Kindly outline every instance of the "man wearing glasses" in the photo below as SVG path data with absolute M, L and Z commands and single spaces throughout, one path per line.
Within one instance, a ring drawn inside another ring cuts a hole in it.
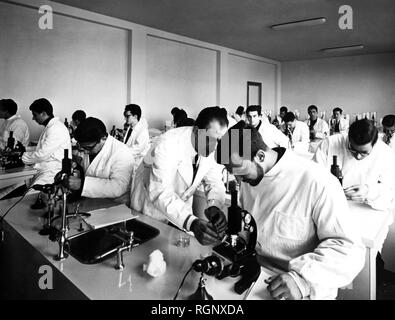
M 131 208 L 160 220 L 167 221 L 181 229 L 193 232 L 198 241 L 204 245 L 212 244 L 218 241 L 223 237 L 227 223 L 225 216 L 221 209 L 225 201 L 225 188 L 222 178 L 222 167 L 216 163 L 213 152 L 217 146 L 217 142 L 227 131 L 228 123 L 226 110 L 218 107 L 211 107 L 203 109 L 199 114 L 194 126 L 179 127 L 166 132 L 158 138 L 153 149 L 145 158 L 138 168 L 132 182 L 130 204 Z M 203 183 L 207 199 L 207 208 L 205 213 L 209 221 L 198 218 L 192 208 L 193 196 L 196 190 Z
M 105 125 L 101 120 L 91 117 L 89 117 L 78 126 L 74 134 L 76 140 L 79 148 L 84 150 L 89 154 L 90 164 L 86 170 L 84 179 L 73 176 L 69 177 L 69 188 L 74 191 L 81 191 L 81 196 L 92 198 L 112 198 L 122 202 L 127 202 L 131 177 L 134 163 L 134 158 L 128 147 L 124 144 L 108 134 Z
M 363 119 L 353 123 L 350 127 L 348 134 L 333 135 L 324 140 L 319 146 L 314 157 L 315 161 L 322 164 L 329 170 L 333 160 L 333 155 L 337 156 L 338 162 L 343 174 L 343 186 L 346 197 L 350 200 L 358 201 L 366 203 L 375 209 L 381 210 L 385 210 L 393 208 L 395 204 L 395 155 L 391 149 L 382 141 L 378 137 L 378 131 L 371 120 Z
M 395 151 L 395 134 L 394 136 L 395 130 L 395 115 L 390 114 L 385 116 L 382 121 L 383 130 L 383 134 L 381 136 L 382 140 Z

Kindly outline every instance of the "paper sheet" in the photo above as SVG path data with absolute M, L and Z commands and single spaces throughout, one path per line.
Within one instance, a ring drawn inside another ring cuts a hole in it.
M 90 211 L 91 217 L 84 218 L 85 222 L 89 225 L 94 229 L 98 229 L 106 226 L 122 222 L 128 220 L 133 219 L 138 217 L 138 215 L 132 214 L 132 210 L 123 204 L 117 206 Z

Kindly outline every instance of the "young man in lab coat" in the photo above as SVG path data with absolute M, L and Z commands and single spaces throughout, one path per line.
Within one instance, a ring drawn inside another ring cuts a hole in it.
M 348 120 L 345 119 L 342 114 L 343 110 L 337 107 L 333 109 L 333 115 L 330 120 L 330 135 L 342 133 L 347 133 L 347 132 L 349 128 L 349 124 Z
M 294 112 L 288 112 L 283 119 L 285 127 L 285 131 L 292 149 L 296 152 L 304 153 L 308 152 L 309 148 L 310 136 L 309 128 L 306 123 L 303 122 L 296 119 Z
M 392 209 L 395 205 L 395 154 L 385 143 L 378 138 L 378 130 L 370 120 L 363 119 L 355 122 L 351 125 L 348 134 L 333 135 L 322 141 L 315 154 L 313 160 L 324 166 L 329 173 L 333 160 L 333 156 L 337 155 L 337 162 L 343 174 L 343 185 L 345 194 L 348 199 L 366 203 L 375 209 L 382 210 Z
M 310 134 L 310 140 L 312 141 L 318 139 L 323 139 L 329 136 L 329 127 L 326 121 L 318 117 L 318 108 L 314 105 L 310 105 L 308 108 L 309 119 L 306 122 L 309 128 Z
M 265 144 L 272 148 L 277 147 L 281 147 L 288 148 L 288 138 L 279 130 L 266 119 L 262 119 L 261 106 L 258 105 L 248 106 L 246 111 L 248 123 L 253 126 L 260 133 Z
M 19 141 L 26 147 L 28 146 L 30 137 L 29 130 L 27 123 L 22 119 L 20 115 L 17 115 L 18 108 L 16 103 L 11 99 L 0 99 L 0 118 L 5 120 L 0 129 L 0 149 L 4 149 L 6 147 L 9 136 L 12 130 L 15 142 Z
M 135 160 L 135 166 L 139 165 L 143 158 L 149 150 L 150 144 L 149 138 L 148 125 L 146 121 L 142 116 L 141 108 L 136 104 L 130 104 L 125 106 L 124 115 L 126 122 L 129 126 L 126 132 L 124 137 L 123 142 L 127 145 L 134 156 Z
M 53 108 L 50 102 L 44 98 L 35 100 L 30 107 L 34 120 L 40 125 L 45 127 L 41 134 L 35 151 L 25 152 L 22 157 L 22 161 L 28 165 L 34 165 L 34 167 L 38 172 L 33 178 L 32 185 L 37 184 L 50 184 L 54 182 L 54 177 L 62 168 L 62 160 L 64 157 L 64 151 L 66 148 L 71 159 L 71 142 L 69 133 L 63 122 L 53 115 Z
M 226 132 L 228 124 L 226 109 L 216 107 L 204 108 L 199 114 L 194 126 L 176 128 L 166 132 L 158 138 L 152 150 L 145 158 L 138 168 L 132 183 L 130 207 L 135 210 L 163 221 L 168 221 L 181 229 L 193 232 L 197 240 L 204 245 L 216 243 L 223 235 L 227 224 L 222 208 L 225 200 L 225 187 L 222 178 L 222 168 L 215 161 L 213 152 L 216 148 L 217 142 Z M 196 190 L 203 183 L 207 200 L 206 216 L 209 220 L 198 218 L 192 208 L 193 196 Z
M 82 196 L 90 198 L 112 198 L 120 202 L 127 203 L 128 199 L 130 182 L 134 163 L 134 155 L 127 146 L 107 133 L 105 125 L 100 119 L 89 117 L 79 125 L 75 132 L 75 136 L 80 148 L 85 150 L 89 153 L 90 163 L 85 173 L 85 179 L 73 176 L 69 177 L 69 188 L 74 191 L 81 191 Z
M 221 157 L 217 157 L 218 161 L 226 166 L 241 184 L 239 194 L 239 200 L 242 208 L 252 214 L 257 223 L 258 235 L 256 250 L 259 263 L 273 270 L 277 274 L 268 279 L 268 291 L 274 299 L 332 299 L 336 297 L 338 288 L 349 285 L 364 266 L 365 250 L 359 236 L 355 233 L 347 214 L 348 210 L 347 202 L 337 179 L 318 165 L 295 154 L 284 148 L 268 148 L 257 131 L 241 122 L 240 122 L 228 131 L 229 136 L 221 141 L 230 141 L 227 156 L 222 153 L 225 147 L 221 142 Z M 232 146 L 231 136 L 236 136 L 245 144 L 250 145 L 251 153 L 243 152 L 244 147 Z
M 385 116 L 382 121 L 383 130 L 383 134 L 381 135 L 381 139 L 391 148 L 395 151 L 395 134 L 394 136 L 395 130 L 395 115 L 391 114 Z

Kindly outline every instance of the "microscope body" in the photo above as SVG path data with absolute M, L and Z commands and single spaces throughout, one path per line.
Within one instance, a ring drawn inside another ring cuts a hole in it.
M 22 143 L 18 141 L 15 147 L 12 143 L 8 143 L 6 148 L 0 152 L 1 160 L 1 166 L 5 168 L 6 169 L 11 169 L 15 168 L 24 167 L 25 166 L 22 160 L 22 156 L 23 154 L 26 150 Z

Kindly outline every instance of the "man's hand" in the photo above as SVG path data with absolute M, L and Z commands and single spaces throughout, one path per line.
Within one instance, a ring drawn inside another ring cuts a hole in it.
M 215 206 L 210 206 L 212 207 L 207 208 L 204 213 L 208 219 L 212 224 L 213 225 L 218 237 L 221 238 L 224 236 L 227 226 L 227 221 L 225 215 L 222 210 Z
M 67 186 L 70 190 L 75 191 L 81 190 L 82 186 L 82 183 L 81 178 L 74 176 L 70 176 L 68 177 Z
M 368 185 L 364 184 L 362 185 L 354 185 L 350 187 L 344 189 L 344 192 L 348 200 L 359 201 L 363 202 L 366 201 L 367 196 L 368 192 Z
M 194 234 L 199 243 L 203 245 L 208 245 L 216 243 L 219 239 L 217 232 L 216 233 L 215 228 L 211 222 L 207 222 L 200 219 L 195 219 L 192 223 L 190 229 Z
M 299 300 L 303 298 L 299 288 L 294 280 L 291 275 L 287 274 L 288 273 L 284 273 L 276 276 L 271 277 L 265 281 L 268 285 L 267 289 L 273 298 L 279 300 Z

